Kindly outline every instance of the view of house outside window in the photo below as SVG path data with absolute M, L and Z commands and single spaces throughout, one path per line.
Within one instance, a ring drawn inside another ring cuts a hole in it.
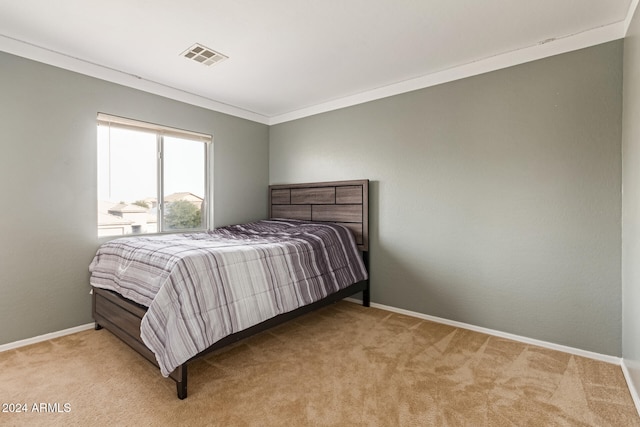
M 98 236 L 110 236 L 178 231 L 202 230 L 207 228 L 207 214 L 206 191 L 207 143 L 199 140 L 171 135 L 167 136 L 160 132 L 143 129 L 138 130 L 131 126 L 106 125 L 99 120 L 98 127 Z

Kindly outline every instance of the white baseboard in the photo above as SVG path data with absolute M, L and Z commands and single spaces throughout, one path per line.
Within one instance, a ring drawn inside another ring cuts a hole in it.
M 633 381 L 631 375 L 625 362 L 624 357 L 621 361 L 621 367 L 626 381 L 632 398 L 634 402 L 637 411 L 640 417 L 640 398 L 639 391 Z
M 450 320 L 424 314 L 371 302 L 371 307 L 377 308 L 392 312 L 452 326 L 498 337 L 505 338 L 520 342 L 567 353 L 613 364 L 620 366 L 626 381 L 628 388 L 637 411 L 640 417 L 640 392 L 637 388 L 633 381 L 623 358 L 597 353 L 575 348 L 517 335 Z M 348 301 L 361 304 L 361 301 L 353 298 L 347 298 Z
M 499 337 L 558 351 L 601 361 L 617 365 L 621 365 L 621 358 L 588 351 L 571 347 L 548 342 L 495 330 L 433 316 L 372 302 L 369 306 L 389 311 L 438 323 Z M 346 298 L 347 301 L 361 304 L 361 301 L 353 298 Z
M 636 390 L 631 385 L 629 373 L 621 358 L 588 351 L 535 339 L 460 322 L 398 308 L 376 303 L 370 303 L 371 307 L 378 308 L 384 310 L 464 329 L 525 343 L 597 360 L 621 366 L 631 390 L 632 395 L 637 406 L 640 407 L 640 399 Z M 6 344 L 0 345 L 0 352 L 9 350 L 33 344 L 87 330 L 94 328 L 95 323 L 90 323 L 75 327 L 22 340 Z M 347 298 L 344 300 L 361 304 L 361 301 L 353 298 Z
M 9 350 L 37 343 L 83 331 L 88 330 L 94 328 L 95 324 L 93 323 L 87 324 L 71 328 L 30 338 L 6 344 L 0 345 L 0 352 Z

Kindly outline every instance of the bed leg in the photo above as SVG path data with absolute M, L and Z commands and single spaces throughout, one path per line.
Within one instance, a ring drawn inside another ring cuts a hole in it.
M 180 400 L 184 400 L 187 396 L 187 364 L 185 363 L 176 369 L 179 369 L 179 373 L 180 381 L 176 382 L 177 391 L 177 395 Z
M 94 329 L 95 330 L 97 331 L 98 330 L 104 329 L 103 328 L 99 323 L 95 322 Z
M 370 283 L 370 279 L 366 279 L 366 289 L 363 290 L 362 297 L 362 305 L 365 307 L 370 307 L 370 289 L 369 285 Z M 370 275 L 369 260 L 369 255 L 368 251 L 362 251 L 363 259 L 367 271 Z

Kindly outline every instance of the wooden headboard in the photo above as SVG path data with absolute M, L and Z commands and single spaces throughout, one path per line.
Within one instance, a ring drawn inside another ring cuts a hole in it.
M 358 247 L 361 251 L 368 251 L 368 180 L 353 180 L 347 181 L 278 185 L 269 185 L 269 196 L 270 218 L 285 218 L 326 222 L 332 222 L 344 225 L 351 229 L 355 236 Z

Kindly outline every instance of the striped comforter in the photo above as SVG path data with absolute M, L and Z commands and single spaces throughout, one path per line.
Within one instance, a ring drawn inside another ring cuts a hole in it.
M 208 232 L 119 238 L 101 245 L 90 266 L 91 285 L 113 291 L 148 308 L 141 325 L 141 339 L 155 354 L 163 375 L 167 376 L 177 367 L 222 338 L 273 317 L 311 303 L 368 277 L 351 232 L 345 227 L 333 224 L 286 220 L 266 220 L 247 224 L 222 227 Z

